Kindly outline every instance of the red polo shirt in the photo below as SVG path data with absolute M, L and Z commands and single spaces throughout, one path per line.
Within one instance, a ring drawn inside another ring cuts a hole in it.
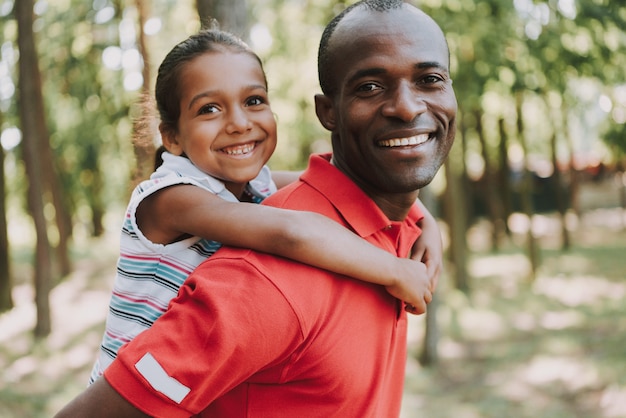
M 147 331 L 120 350 L 118 358 L 105 372 L 105 378 L 118 392 L 142 411 L 157 417 L 185 417 L 197 414 L 208 417 L 391 417 L 399 415 L 404 379 L 407 319 L 402 303 L 388 294 L 384 288 L 278 257 L 243 249 L 224 248 L 196 269 L 185 283 L 165 314 Z M 352 182 L 328 162 L 330 156 L 312 156 L 309 167 L 300 180 L 265 200 L 268 205 L 321 213 L 335 220 L 370 242 L 394 254 L 406 257 L 420 232 L 416 224 L 421 215 L 415 206 L 403 222 L 393 222 Z

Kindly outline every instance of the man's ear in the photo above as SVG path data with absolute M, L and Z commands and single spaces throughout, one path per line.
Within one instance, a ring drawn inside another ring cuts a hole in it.
M 159 123 L 159 130 L 161 134 L 162 143 L 168 152 L 174 155 L 179 156 L 183 154 L 183 150 L 182 146 L 179 142 L 175 131 L 169 126 L 163 123 Z
M 329 131 L 333 131 L 336 127 L 335 113 L 333 104 L 333 100 L 329 97 L 322 94 L 318 94 L 314 96 L 315 102 L 315 107 L 317 116 L 322 125 Z

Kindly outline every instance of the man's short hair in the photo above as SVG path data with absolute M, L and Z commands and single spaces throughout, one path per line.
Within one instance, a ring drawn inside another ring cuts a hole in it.
M 343 10 L 341 13 L 334 17 L 326 27 L 322 35 L 318 52 L 318 74 L 320 86 L 324 94 L 329 96 L 335 93 L 336 86 L 333 85 L 332 78 L 332 71 L 330 67 L 331 55 L 329 48 L 329 42 L 336 28 L 343 18 L 353 10 L 360 7 L 373 11 L 384 12 L 392 10 L 400 9 L 405 2 L 402 0 L 362 0 Z

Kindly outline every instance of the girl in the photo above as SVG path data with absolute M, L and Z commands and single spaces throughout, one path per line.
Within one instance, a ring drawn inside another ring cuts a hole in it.
M 274 150 L 277 139 L 275 119 L 269 104 L 266 79 L 260 59 L 239 39 L 223 31 L 209 30 L 192 36 L 172 49 L 159 68 L 155 92 L 161 122 L 159 127 L 165 151 L 161 156 L 162 163 L 149 179 L 137 186 L 129 202 L 121 237 L 121 248 L 116 277 L 99 358 L 94 366 L 90 381 L 94 381 L 115 358 L 120 347 L 150 326 L 164 311 L 189 273 L 223 244 L 245 247 L 286 257 L 384 286 L 394 296 L 405 301 L 409 312 L 423 313 L 435 287 L 441 263 L 441 242 L 436 222 L 425 209 L 425 234 L 413 255 L 414 260 L 397 258 L 357 237 L 320 214 L 280 209 L 246 203 L 258 203 L 277 189 L 266 164 Z M 280 187 L 294 180 L 297 175 L 284 172 L 275 181 Z M 431 244 L 426 249 L 424 239 Z

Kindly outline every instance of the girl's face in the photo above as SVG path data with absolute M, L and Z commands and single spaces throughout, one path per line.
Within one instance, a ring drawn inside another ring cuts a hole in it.
M 181 73 L 181 111 L 177 132 L 164 133 L 163 142 L 168 151 L 176 155 L 184 154 L 200 169 L 210 175 L 223 181 L 228 189 L 239 197 L 246 183 L 256 177 L 275 149 L 277 138 L 275 118 L 270 108 L 263 70 L 255 58 L 246 53 L 230 52 L 211 52 L 199 56 L 186 64 Z

